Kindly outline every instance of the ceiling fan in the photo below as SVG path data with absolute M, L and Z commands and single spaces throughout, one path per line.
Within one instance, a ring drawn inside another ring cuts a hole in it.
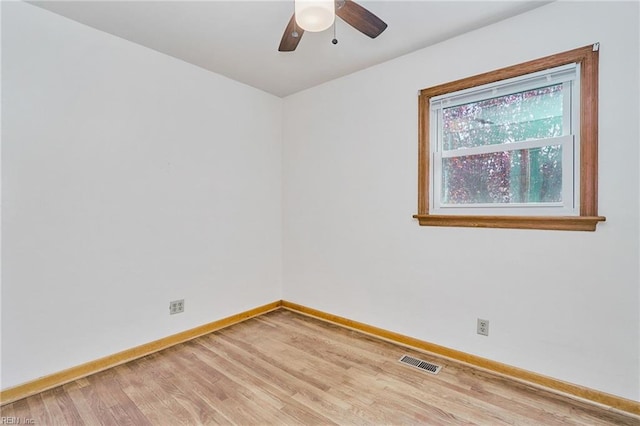
M 359 31 L 371 38 L 375 38 L 387 28 L 387 24 L 370 11 L 351 0 L 295 0 L 295 12 L 289 21 L 282 37 L 278 50 L 282 52 L 290 52 L 295 50 L 305 30 L 315 32 L 324 30 L 332 26 L 336 15 Z M 338 40 L 334 39 L 332 43 L 336 44 Z

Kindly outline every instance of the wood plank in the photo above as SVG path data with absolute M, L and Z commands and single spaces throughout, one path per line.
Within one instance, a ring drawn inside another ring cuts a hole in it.
M 149 356 L 134 362 L 118 367 L 118 374 L 127 378 L 127 382 L 123 387 L 123 391 L 137 404 L 139 408 L 153 424 L 163 424 L 172 418 L 175 425 L 187 425 L 192 413 L 180 403 L 177 399 L 170 396 L 176 393 L 171 387 L 176 387 L 173 376 L 167 369 L 171 368 L 171 363 L 160 362 L 160 356 Z M 164 352 L 162 356 L 169 354 Z

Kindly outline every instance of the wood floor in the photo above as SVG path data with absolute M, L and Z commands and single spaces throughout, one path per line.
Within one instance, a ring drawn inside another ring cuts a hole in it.
M 257 425 L 383 425 L 415 424 L 432 425 L 640 425 L 640 419 L 579 402 L 517 383 L 449 361 L 408 349 L 286 310 L 278 310 L 137 360 L 2 407 L 1 418 L 39 425 L 186 425 L 222 424 Z M 398 359 L 405 354 L 441 365 L 443 369 L 437 376 L 398 363 Z

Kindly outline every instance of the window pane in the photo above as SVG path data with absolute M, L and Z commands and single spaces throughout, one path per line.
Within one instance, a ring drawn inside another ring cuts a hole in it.
M 451 150 L 489 145 L 502 144 L 530 139 L 548 138 L 563 135 L 563 84 L 545 87 L 443 109 L 443 139 L 442 150 Z
M 499 152 L 477 155 L 446 158 L 442 160 L 442 179 L 441 204 L 486 204 L 533 203 L 562 202 L 562 145 L 538 148 Z

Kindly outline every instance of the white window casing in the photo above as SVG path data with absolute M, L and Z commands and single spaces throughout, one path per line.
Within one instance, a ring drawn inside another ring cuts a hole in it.
M 431 166 L 430 214 L 441 215 L 488 215 L 507 216 L 511 215 L 534 216 L 579 216 L 579 186 L 580 178 L 579 174 L 580 144 L 579 136 L 580 64 L 569 64 L 554 68 L 434 97 L 430 99 L 430 162 Z M 442 175 L 442 161 L 447 158 L 540 148 L 547 146 L 562 146 L 562 201 L 550 203 L 534 203 L 446 204 L 441 201 Z M 446 150 L 443 149 L 443 122 L 442 113 L 443 109 L 563 83 L 562 136 L 535 139 Z

